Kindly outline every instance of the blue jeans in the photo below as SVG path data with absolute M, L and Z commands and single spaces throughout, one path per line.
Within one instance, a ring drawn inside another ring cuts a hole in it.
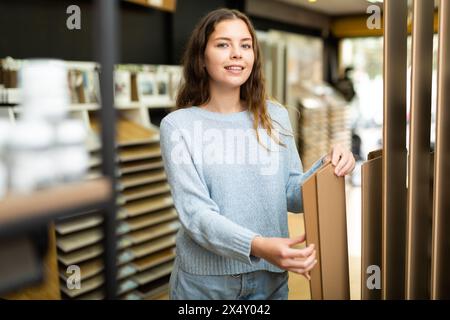
M 232 275 L 196 275 L 184 271 L 175 263 L 170 279 L 170 299 L 173 300 L 288 300 L 288 272 L 278 273 L 266 271 L 256 271 L 247 273 Z

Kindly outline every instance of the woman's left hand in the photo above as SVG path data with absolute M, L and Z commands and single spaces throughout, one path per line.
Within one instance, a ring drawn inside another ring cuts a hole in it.
M 335 166 L 335 174 L 338 176 L 344 176 L 352 172 L 355 167 L 355 160 L 353 154 L 348 150 L 347 150 L 340 145 L 334 145 L 331 149 L 328 155 L 326 156 L 325 161 L 326 162 L 331 160 L 332 165 Z

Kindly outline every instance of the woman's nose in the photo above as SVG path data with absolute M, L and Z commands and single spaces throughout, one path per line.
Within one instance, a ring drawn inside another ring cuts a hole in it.
M 233 59 L 240 59 L 242 56 L 241 51 L 238 45 L 236 48 L 236 46 L 232 46 L 231 57 Z

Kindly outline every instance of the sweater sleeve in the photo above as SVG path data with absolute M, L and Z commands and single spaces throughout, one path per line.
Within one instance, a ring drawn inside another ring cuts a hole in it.
M 287 144 L 289 156 L 289 176 L 286 188 L 287 204 L 288 212 L 297 213 L 303 212 L 303 204 L 301 191 L 301 187 L 304 182 L 321 167 L 325 155 L 315 162 L 307 172 L 303 172 L 303 166 L 299 156 L 295 141 L 293 136 L 288 136 L 286 140 L 287 140 Z M 289 132 L 292 132 L 292 128 L 288 117 L 286 122 Z
M 182 135 L 180 130 L 167 119 L 163 119 L 160 128 L 160 141 L 163 161 L 175 206 L 182 226 L 191 239 L 204 248 L 222 256 L 238 260 L 251 265 L 257 262 L 261 259 L 251 255 L 251 242 L 258 234 L 233 222 L 220 214 L 218 206 L 210 197 L 208 188 L 200 176 L 194 163 L 185 140 Z

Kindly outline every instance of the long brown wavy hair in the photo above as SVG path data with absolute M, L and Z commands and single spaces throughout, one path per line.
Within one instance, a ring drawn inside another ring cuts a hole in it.
M 250 75 L 246 82 L 240 87 L 240 99 L 246 101 L 249 110 L 253 115 L 253 127 L 256 131 L 257 141 L 261 143 L 258 131 L 259 124 L 267 131 L 268 135 L 272 138 L 279 144 L 285 146 L 285 144 L 273 136 L 273 124 L 268 112 L 266 104 L 267 96 L 265 86 L 265 81 L 262 68 L 262 62 L 261 51 L 256 36 L 255 30 L 249 18 L 244 14 L 237 10 L 224 8 L 215 10 L 211 12 L 202 18 L 195 28 L 188 43 L 182 60 L 184 80 L 178 92 L 176 103 L 176 108 L 179 109 L 194 106 L 200 106 L 210 102 L 209 75 L 204 67 L 205 63 L 205 49 L 210 36 L 214 31 L 216 25 L 220 22 L 225 20 L 240 19 L 245 22 L 252 37 L 252 45 L 254 52 L 254 64 Z

